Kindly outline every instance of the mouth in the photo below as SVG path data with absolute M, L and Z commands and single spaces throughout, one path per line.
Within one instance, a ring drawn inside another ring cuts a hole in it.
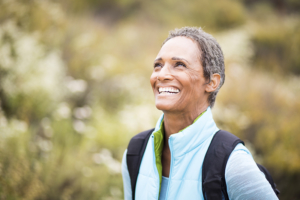
M 179 89 L 172 87 L 159 87 L 158 90 L 159 94 L 177 94 L 181 91 Z

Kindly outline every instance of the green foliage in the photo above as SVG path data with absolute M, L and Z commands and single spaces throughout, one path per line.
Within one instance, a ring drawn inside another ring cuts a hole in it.
M 299 34 L 297 34 L 300 30 L 299 20 L 291 19 L 282 20 L 278 19 L 275 23 L 262 24 L 257 28 L 253 37 L 253 43 L 255 52 L 254 59 L 254 66 L 260 68 L 278 73 L 286 74 L 291 73 L 299 75 L 300 73 L 300 59 L 298 55 L 300 54 L 300 38 Z
M 195 1 L 146 1 L 124 0 L 107 1 L 81 0 L 72 1 L 0 0 L 0 195 L 0 199 L 56 199 L 93 199 L 116 200 L 122 199 L 121 160 L 129 139 L 138 132 L 153 127 L 160 113 L 155 109 L 149 79 L 152 69 L 152 63 L 162 42 L 170 29 L 183 26 L 200 26 L 207 30 L 215 31 L 215 35 L 220 42 L 226 58 L 226 82 L 221 91 L 214 109 L 216 121 L 221 128 L 234 132 L 252 146 L 254 156 L 269 168 L 282 191 L 281 199 L 298 199 L 299 194 L 297 186 L 300 182 L 299 149 L 298 126 L 300 106 L 298 102 L 300 92 L 299 87 L 299 36 L 298 16 L 285 16 L 279 29 L 274 7 L 257 4 L 256 11 L 252 14 L 242 1 L 217 0 L 213 3 L 207 0 Z M 266 9 L 270 14 L 267 25 L 260 18 Z M 265 72 L 255 68 L 265 68 Z M 273 70 L 273 74 L 264 74 Z M 281 77 L 283 71 L 286 75 Z
M 220 0 L 215 0 L 213 4 L 208 0 L 193 0 L 181 1 L 177 0 L 173 1 L 168 0 L 158 1 L 122 0 L 116 0 L 112 1 L 106 0 L 98 1 L 90 0 L 86 1 L 82 0 L 73 1 L 65 0 L 65 7 L 71 8 L 76 12 L 80 11 L 83 12 L 89 8 L 94 10 L 95 15 L 105 18 L 112 24 L 121 19 L 126 19 L 136 18 L 147 21 L 147 23 L 152 23 L 167 26 L 201 26 L 213 30 L 222 30 L 232 28 L 244 24 L 246 20 L 245 9 L 240 1 Z
M 299 12 L 300 8 L 300 2 L 297 0 L 275 0 L 277 1 L 271 0 L 243 0 L 244 3 L 250 7 L 260 6 L 263 4 L 268 4 L 273 7 L 271 9 L 282 14 L 283 13 L 287 14 L 291 13 L 295 13 Z

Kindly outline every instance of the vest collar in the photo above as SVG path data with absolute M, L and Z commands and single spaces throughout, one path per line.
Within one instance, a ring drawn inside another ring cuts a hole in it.
M 193 150 L 203 143 L 205 141 L 217 131 L 219 130 L 216 125 L 213 119 L 210 107 L 208 107 L 208 108 L 204 114 L 198 118 L 197 119 L 194 123 L 182 130 L 170 136 L 169 140 L 172 144 L 172 148 L 171 150 L 174 157 L 181 156 Z M 163 128 L 162 126 L 162 122 L 164 115 L 162 114 L 160 118 L 157 122 L 154 133 L 155 132 Z

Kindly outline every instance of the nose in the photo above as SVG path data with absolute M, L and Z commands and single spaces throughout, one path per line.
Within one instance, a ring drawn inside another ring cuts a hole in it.
M 171 72 L 170 65 L 165 64 L 161 69 L 159 72 L 158 76 L 157 77 L 159 81 L 170 80 L 174 79 L 173 78 L 173 76 Z

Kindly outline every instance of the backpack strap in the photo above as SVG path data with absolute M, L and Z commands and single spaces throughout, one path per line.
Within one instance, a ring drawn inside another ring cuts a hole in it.
M 202 171 L 202 187 L 204 199 L 209 200 L 222 200 L 222 192 L 226 200 L 229 200 L 227 192 L 226 184 L 225 179 L 225 170 L 228 159 L 231 153 L 238 143 L 245 143 L 234 135 L 226 131 L 220 130 L 214 134 L 214 136 L 206 153 L 203 164 Z
M 204 199 L 209 200 L 215 200 L 222 199 L 222 192 L 226 200 L 230 200 L 227 193 L 227 190 L 225 178 L 225 170 L 228 159 L 231 153 L 234 149 L 238 143 L 244 144 L 244 142 L 234 135 L 226 131 L 220 130 L 214 136 L 208 149 L 204 159 L 202 170 L 202 187 Z M 258 163 L 257 165 L 260 171 L 264 173 L 266 178 L 270 184 L 276 195 L 277 195 L 281 192 L 276 188 L 276 185 L 272 177 L 267 169 Z
M 136 183 L 142 158 L 150 136 L 154 130 L 155 129 L 151 129 L 140 133 L 134 136 L 130 141 L 127 150 L 127 156 L 126 154 L 127 164 L 128 170 L 131 182 L 132 194 L 132 199 L 135 200 L 135 193 Z
M 257 163 L 257 165 L 261 172 L 262 171 L 264 173 L 266 178 L 270 184 L 272 188 L 276 194 L 277 196 L 281 193 L 280 192 L 276 187 L 276 185 L 271 175 L 267 169 L 263 166 Z

